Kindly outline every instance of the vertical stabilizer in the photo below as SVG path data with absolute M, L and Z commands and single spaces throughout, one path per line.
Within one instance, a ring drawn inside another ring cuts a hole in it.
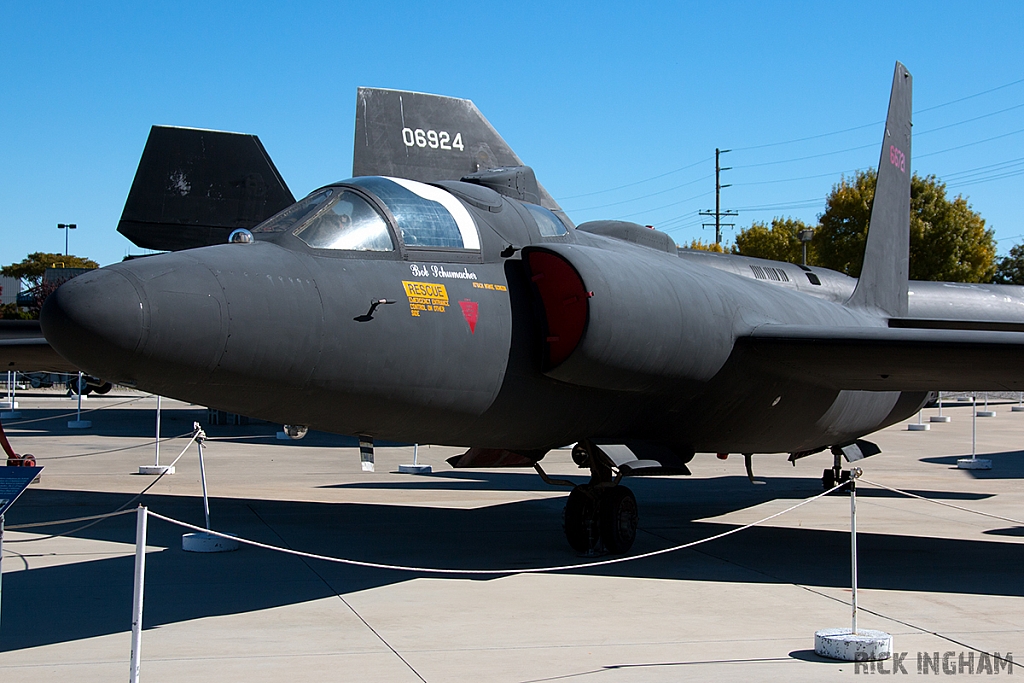
M 461 178 L 491 169 L 524 166 L 522 161 L 470 100 L 429 94 L 386 89 L 360 87 L 358 91 L 353 166 L 353 176 L 379 175 L 399 177 L 428 183 Z M 542 186 L 538 185 L 540 204 L 557 211 L 558 205 Z
M 896 64 L 877 177 L 877 183 L 871 212 L 862 270 L 857 286 L 847 305 L 881 310 L 890 317 L 905 317 L 908 309 L 909 237 L 911 170 L 911 137 L 912 77 L 903 64 Z

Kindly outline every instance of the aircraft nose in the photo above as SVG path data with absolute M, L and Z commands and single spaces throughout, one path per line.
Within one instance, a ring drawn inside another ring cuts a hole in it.
M 111 269 L 100 269 L 77 277 L 65 283 L 47 298 L 40 315 L 40 322 L 45 337 L 58 353 L 87 372 L 114 381 L 131 379 L 126 373 L 126 360 L 134 354 L 142 342 L 145 325 L 142 297 L 133 283 L 123 274 Z

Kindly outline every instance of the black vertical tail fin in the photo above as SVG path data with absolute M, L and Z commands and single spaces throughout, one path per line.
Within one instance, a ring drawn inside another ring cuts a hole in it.
M 911 141 L 912 77 L 903 64 L 897 62 L 895 70 L 878 171 L 876 188 L 871 213 L 862 269 L 858 283 L 847 305 L 880 310 L 890 317 L 905 317 L 908 309 L 909 237 L 911 171 Z
M 294 198 L 257 136 L 245 134 L 177 127 L 153 126 L 144 150 L 117 229 L 135 244 L 143 248 L 172 251 L 226 242 L 229 233 L 237 228 L 250 228 L 293 203 Z

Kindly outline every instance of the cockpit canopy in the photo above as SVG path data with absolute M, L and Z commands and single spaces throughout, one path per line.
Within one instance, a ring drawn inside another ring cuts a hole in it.
M 378 200 L 392 217 L 406 247 L 478 250 L 480 246 L 479 233 L 471 215 L 455 197 L 443 189 L 410 180 L 380 177 L 358 177 L 339 185 L 322 188 L 252 229 L 253 233 L 261 234 L 290 232 L 311 247 L 317 249 L 371 251 L 392 251 L 396 247 L 388 229 L 388 219 L 371 198 Z

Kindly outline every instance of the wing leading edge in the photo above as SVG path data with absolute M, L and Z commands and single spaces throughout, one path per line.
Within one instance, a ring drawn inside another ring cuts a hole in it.
M 933 391 L 1024 390 L 1024 332 L 951 329 L 915 329 L 882 327 L 848 328 L 789 325 L 764 325 L 737 340 L 734 353 L 742 356 L 742 360 L 767 372 L 800 378 L 808 382 L 840 390 L 900 391 Z

